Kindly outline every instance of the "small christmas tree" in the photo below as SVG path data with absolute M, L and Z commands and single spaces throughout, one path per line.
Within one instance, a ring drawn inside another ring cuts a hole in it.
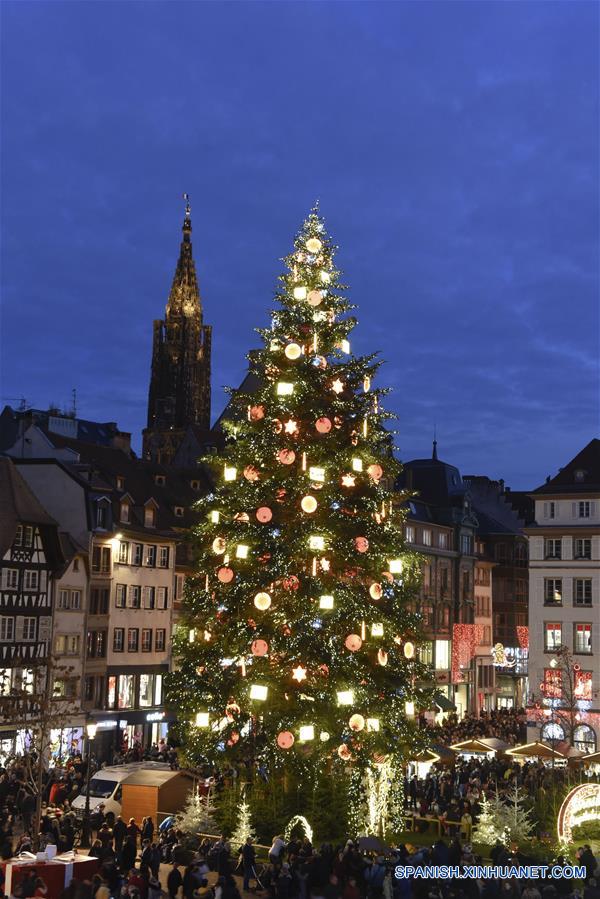
M 202 798 L 196 789 L 190 794 L 182 812 L 176 816 L 176 826 L 185 833 L 190 834 L 204 833 L 215 834 L 217 826 L 214 817 L 215 810 L 210 791 Z
M 240 804 L 238 810 L 238 817 L 235 830 L 231 837 L 230 841 L 233 852 L 237 852 L 245 843 L 247 838 L 250 837 L 254 840 L 257 838 L 252 824 L 250 807 L 244 798 Z
M 484 794 L 481 801 L 481 811 L 478 822 L 473 831 L 473 842 L 491 846 L 498 840 L 506 841 L 507 837 L 506 827 L 507 815 L 507 808 L 500 799 L 496 795 L 490 799 Z
M 511 843 L 521 844 L 531 838 L 534 827 L 534 823 L 532 820 L 532 812 L 524 806 L 526 799 L 519 787 L 515 785 L 507 795 L 508 803 L 504 806 L 505 812 L 505 824 L 507 832 L 507 837 Z

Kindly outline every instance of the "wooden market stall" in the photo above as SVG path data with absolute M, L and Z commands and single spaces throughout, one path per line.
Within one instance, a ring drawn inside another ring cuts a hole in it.
M 181 811 L 193 787 L 194 780 L 190 774 L 184 771 L 141 769 L 137 772 L 132 774 L 123 781 L 122 790 L 122 816 L 127 821 L 132 817 L 139 822 L 145 817 L 151 817 L 157 827 L 167 817 Z

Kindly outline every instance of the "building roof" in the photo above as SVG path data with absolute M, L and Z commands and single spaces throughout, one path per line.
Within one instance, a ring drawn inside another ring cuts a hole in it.
M 15 410 L 7 404 L 0 414 L 0 450 L 6 450 L 15 445 L 18 439 L 32 423 L 37 424 L 53 435 L 60 435 L 103 446 L 114 446 L 118 444 L 130 446 L 130 434 L 119 430 L 115 422 L 97 422 L 83 419 L 55 410 L 43 410 L 31 408 Z
M 35 525 L 45 528 L 54 529 L 56 547 L 59 551 L 57 523 L 45 510 L 26 482 L 19 473 L 12 460 L 6 456 L 0 456 L 0 558 L 4 555 L 13 543 L 17 528 L 20 523 Z
M 600 492 L 600 439 L 594 438 L 569 462 L 561 468 L 555 477 L 547 479 L 545 484 L 533 491 L 533 495 L 556 494 L 591 493 Z

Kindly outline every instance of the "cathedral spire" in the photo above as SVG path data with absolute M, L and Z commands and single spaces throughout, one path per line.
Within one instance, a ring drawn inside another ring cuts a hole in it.
M 437 427 L 438 426 L 434 425 L 434 434 L 432 452 L 432 460 L 438 460 L 437 449 Z
M 182 239 L 179 256 L 166 309 L 167 319 L 172 317 L 177 318 L 182 315 L 197 317 L 201 322 L 202 316 L 201 301 L 192 249 L 191 236 L 192 230 L 190 197 L 186 192 L 183 196 L 185 203 L 185 211 L 182 229 Z

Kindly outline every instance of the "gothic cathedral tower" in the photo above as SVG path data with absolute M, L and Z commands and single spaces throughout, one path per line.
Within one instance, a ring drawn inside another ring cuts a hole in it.
M 171 464 L 188 430 L 191 426 L 199 433 L 208 432 L 210 425 L 211 394 L 210 387 L 211 359 L 211 326 L 203 324 L 201 300 L 192 252 L 191 234 L 192 230 L 190 204 L 187 200 L 180 253 L 166 309 L 165 320 L 154 320 L 151 378 L 149 392 L 147 426 L 143 433 L 143 457 L 164 464 Z

